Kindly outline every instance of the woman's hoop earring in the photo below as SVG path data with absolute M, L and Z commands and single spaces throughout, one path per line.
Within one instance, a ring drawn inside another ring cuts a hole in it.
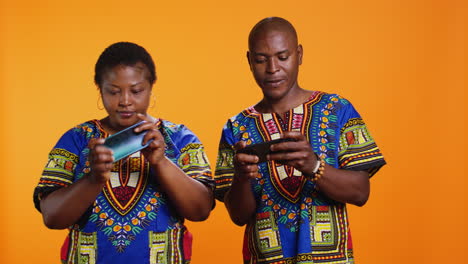
M 101 97 L 102 99 L 101 94 L 99 94 L 97 101 L 97 107 L 99 110 L 103 110 L 104 108 L 104 106 L 100 107 L 99 101 L 100 102 L 102 102 Z

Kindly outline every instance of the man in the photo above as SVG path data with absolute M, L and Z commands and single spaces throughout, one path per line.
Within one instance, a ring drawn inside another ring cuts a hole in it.
M 370 135 L 363 121 L 349 101 L 337 95 L 302 89 L 297 82 L 299 67 L 302 63 L 303 49 L 298 43 L 296 31 L 290 23 L 282 18 L 273 17 L 264 19 L 255 25 L 249 36 L 249 49 L 247 56 L 251 71 L 263 94 L 263 100 L 229 120 L 224 128 L 220 144 L 215 178 L 217 199 L 224 202 L 234 223 L 241 226 L 246 225 L 244 244 L 244 263 L 354 263 L 351 239 L 347 220 L 346 203 L 363 206 L 369 197 L 369 178 L 385 164 L 382 154 Z M 259 157 L 238 151 L 250 145 L 280 138 L 290 140 L 272 145 L 266 162 L 259 162 Z

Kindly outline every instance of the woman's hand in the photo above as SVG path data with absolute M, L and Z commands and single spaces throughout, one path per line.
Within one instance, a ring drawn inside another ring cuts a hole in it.
M 157 166 L 165 157 L 165 145 L 164 138 L 160 132 L 157 127 L 157 123 L 150 117 L 139 113 L 138 116 L 142 121 L 147 121 L 136 128 L 135 128 L 134 132 L 139 132 L 147 130 L 148 131 L 143 139 L 142 145 L 152 140 L 152 142 L 145 148 L 141 151 L 146 159 L 150 164 L 152 166 Z
M 88 147 L 90 149 L 89 158 L 91 172 L 90 175 L 92 181 L 96 183 L 106 183 L 110 179 L 111 171 L 113 164 L 114 159 L 112 150 L 108 148 L 103 145 L 105 140 L 102 138 L 94 138 L 89 141 Z
M 311 175 L 316 166 L 318 161 L 317 158 L 305 136 L 298 132 L 292 131 L 288 131 L 283 133 L 282 138 L 289 138 L 294 140 L 276 144 L 272 145 L 270 149 L 272 152 L 276 152 L 268 155 L 268 159 L 277 161 L 279 163 L 287 165 L 292 166 L 300 171 L 305 175 Z
M 236 153 L 233 160 L 235 172 L 235 180 L 246 181 L 256 178 L 258 174 L 258 166 L 257 164 L 259 160 L 258 156 L 242 153 Z M 246 147 L 246 141 L 238 141 L 234 147 L 236 151 L 242 149 Z

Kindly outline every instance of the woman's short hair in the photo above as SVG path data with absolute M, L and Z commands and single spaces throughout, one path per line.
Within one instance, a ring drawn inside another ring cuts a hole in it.
M 118 65 L 133 66 L 140 62 L 144 64 L 147 68 L 149 72 L 148 80 L 152 86 L 157 78 L 156 76 L 155 65 L 153 60 L 150 54 L 142 47 L 134 43 L 128 42 L 118 42 L 111 45 L 105 49 L 99 57 L 96 63 L 95 68 L 95 73 L 94 80 L 96 85 L 100 87 L 102 80 L 103 76 L 107 70 L 109 70 Z

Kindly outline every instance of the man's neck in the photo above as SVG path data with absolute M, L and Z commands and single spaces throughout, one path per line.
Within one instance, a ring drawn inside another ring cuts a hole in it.
M 282 114 L 302 104 L 308 100 L 311 95 L 312 95 L 313 91 L 303 89 L 299 87 L 293 90 L 287 94 L 283 97 L 277 100 L 274 100 L 270 98 L 265 97 L 254 107 L 258 112 L 265 113 L 273 113 Z

